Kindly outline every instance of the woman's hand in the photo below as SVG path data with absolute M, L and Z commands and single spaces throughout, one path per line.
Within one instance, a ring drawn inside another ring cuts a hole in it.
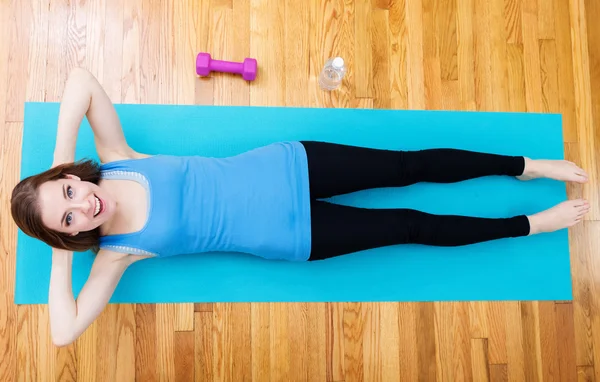
M 80 125 L 85 115 L 94 133 L 96 148 L 101 161 L 106 162 L 122 159 L 139 157 L 141 156 L 133 151 L 127 143 L 116 111 L 108 96 L 95 77 L 85 69 L 75 68 L 70 74 L 65 86 L 59 113 L 56 144 L 54 155 L 53 166 L 74 161 L 76 143 Z

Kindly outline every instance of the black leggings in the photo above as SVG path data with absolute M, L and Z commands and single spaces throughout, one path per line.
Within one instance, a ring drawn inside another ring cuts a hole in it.
M 525 162 L 523 157 L 507 156 L 454 149 L 429 149 L 418 151 L 401 151 L 381 150 L 313 141 L 302 141 L 307 153 L 311 200 L 311 218 L 312 240 L 310 260 L 320 260 L 367 249 L 399 244 L 421 244 L 439 246 L 459 246 L 510 237 L 528 236 L 530 230 L 528 218 L 524 215 L 507 218 L 485 218 L 449 215 L 435 215 L 411 209 L 374 209 L 350 207 L 319 200 L 337 195 L 373 188 L 406 186 L 419 182 L 452 183 L 483 176 L 499 175 L 516 176 L 523 174 Z

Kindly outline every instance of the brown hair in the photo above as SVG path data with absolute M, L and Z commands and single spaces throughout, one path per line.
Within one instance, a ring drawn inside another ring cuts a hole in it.
M 38 198 L 39 187 L 46 182 L 65 178 L 67 174 L 74 175 L 85 181 L 97 184 L 100 179 L 100 166 L 92 160 L 86 159 L 78 162 L 62 164 L 39 174 L 27 177 L 18 183 L 13 190 L 11 200 L 11 211 L 13 219 L 19 228 L 26 234 L 42 241 L 54 248 L 81 252 L 89 250 L 97 251 L 99 239 L 99 229 L 79 233 L 75 236 L 65 233 L 55 231 L 46 227 L 42 222 Z

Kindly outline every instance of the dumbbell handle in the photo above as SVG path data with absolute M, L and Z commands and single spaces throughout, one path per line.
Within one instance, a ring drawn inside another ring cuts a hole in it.
M 243 63 L 232 62 L 228 61 L 216 60 L 212 59 L 210 62 L 210 69 L 221 72 L 234 73 L 243 73 Z

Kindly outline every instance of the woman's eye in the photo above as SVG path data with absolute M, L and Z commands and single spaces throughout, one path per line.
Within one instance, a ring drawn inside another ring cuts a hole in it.
M 72 198 L 73 196 L 73 191 L 71 187 L 69 185 L 67 188 L 67 194 L 69 198 Z
M 72 215 L 73 214 L 69 213 L 66 218 L 66 223 L 68 227 L 71 224 L 72 220 Z

